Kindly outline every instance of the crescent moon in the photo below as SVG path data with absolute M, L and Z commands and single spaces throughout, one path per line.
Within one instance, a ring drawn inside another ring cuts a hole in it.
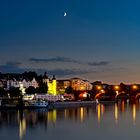
M 68 13 L 64 12 L 64 17 L 68 15 L 66 14 Z

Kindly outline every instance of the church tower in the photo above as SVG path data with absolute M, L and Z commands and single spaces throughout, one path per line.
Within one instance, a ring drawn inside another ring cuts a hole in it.
M 43 78 L 43 83 L 49 84 L 47 83 L 49 83 L 49 79 L 47 75 L 47 72 L 45 72 Z
M 50 80 L 46 74 L 45 72 L 43 79 L 43 82 L 47 84 L 48 86 L 48 94 L 56 95 L 57 94 L 56 90 L 57 84 L 56 80 L 55 75 L 52 76 L 54 77 Z
M 56 92 L 57 84 L 56 79 L 54 74 L 52 80 L 53 91 L 54 95 L 58 94 Z

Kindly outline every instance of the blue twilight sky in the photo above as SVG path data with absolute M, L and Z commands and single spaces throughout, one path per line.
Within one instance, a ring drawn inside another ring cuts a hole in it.
M 1 0 L 0 3 L 0 72 L 22 72 L 26 70 L 33 70 L 40 73 L 47 71 L 50 75 L 54 74 L 59 78 L 79 77 L 90 80 L 90 81 L 101 80 L 105 82 L 116 83 L 122 82 L 131 83 L 140 82 L 140 7 L 140 0 Z M 66 12 L 68 16 L 64 17 L 64 12 Z

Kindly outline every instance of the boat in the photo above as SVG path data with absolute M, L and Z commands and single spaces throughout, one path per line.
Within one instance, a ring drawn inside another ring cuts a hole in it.
M 47 108 L 48 106 L 48 102 L 44 100 L 30 100 L 32 101 L 27 101 L 24 103 L 24 107 L 27 108 Z

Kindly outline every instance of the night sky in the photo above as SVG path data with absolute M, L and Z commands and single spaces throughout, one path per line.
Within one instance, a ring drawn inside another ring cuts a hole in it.
M 103 82 L 114 83 L 124 82 L 125 83 L 136 83 L 140 82 L 140 7 L 140 0 L 1 0 L 0 3 L 0 71 L 4 73 L 9 72 L 22 72 L 32 70 L 43 74 L 46 70 L 49 75 L 55 74 L 58 79 L 63 78 L 79 77 L 91 81 L 102 80 Z M 65 11 L 68 16 L 63 16 Z

